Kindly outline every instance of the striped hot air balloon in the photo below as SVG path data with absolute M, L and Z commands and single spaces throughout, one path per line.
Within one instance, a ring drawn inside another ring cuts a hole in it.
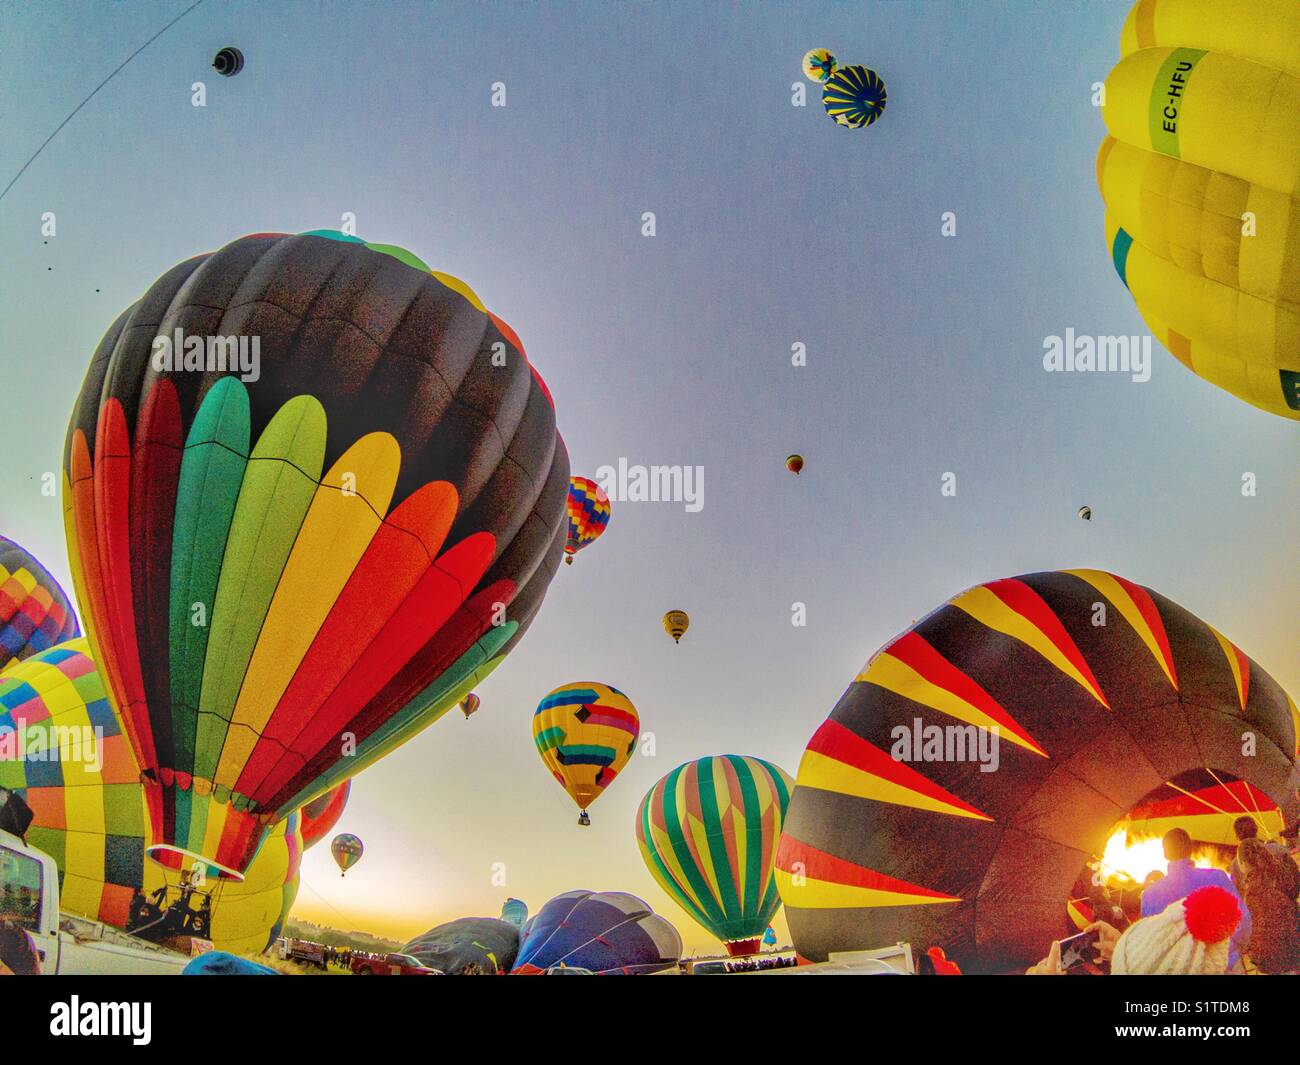
M 402 249 L 324 233 L 252 235 L 172 268 L 111 326 L 93 358 L 71 419 L 65 448 L 65 520 L 71 565 L 92 645 L 145 779 L 152 826 L 151 857 L 175 869 L 205 862 L 210 875 L 239 879 L 272 823 L 366 768 L 455 706 L 517 643 L 536 612 L 562 555 L 568 462 L 549 395 L 537 374 L 468 287 Z
M 608 525 L 612 510 L 607 494 L 595 481 L 584 477 L 571 476 L 567 502 L 568 534 L 565 547 L 566 563 L 571 564 L 576 553 L 588 546 L 601 536 Z
M 777 877 L 795 947 L 809 959 L 906 940 L 925 949 L 937 945 L 966 972 L 1023 970 L 1060 932 L 1064 906 L 1086 862 L 1102 855 L 1113 826 L 1182 773 L 1203 768 L 1244 781 L 1279 805 L 1289 822 L 1297 813 L 1297 707 L 1277 682 L 1214 628 L 1155 592 L 1102 570 L 1077 569 L 991 581 L 960 594 L 875 653 L 810 741 L 802 760 L 777 856 Z
M 887 90 L 884 82 L 874 70 L 861 65 L 838 67 L 826 80 L 823 87 L 823 105 L 827 115 L 840 125 L 852 129 L 862 128 L 876 122 L 887 105 Z
M 334 837 L 330 846 L 331 853 L 343 876 L 351 868 L 359 862 L 364 852 L 364 845 L 361 839 L 352 833 L 342 833 Z
M 658 782 L 641 801 L 636 820 L 636 834 L 642 857 L 657 883 L 700 925 L 724 942 L 732 955 L 753 954 L 781 903 L 773 875 L 776 848 L 794 781 L 776 765 L 754 757 L 729 755 L 703 758 L 678 767 Z
M 576 682 L 556 689 L 541 700 L 534 714 L 532 729 L 534 741 L 543 763 L 580 808 L 579 825 L 590 824 L 587 809 L 609 785 L 626 764 L 634 749 L 640 726 L 637 711 L 626 695 L 611 686 L 595 682 Z

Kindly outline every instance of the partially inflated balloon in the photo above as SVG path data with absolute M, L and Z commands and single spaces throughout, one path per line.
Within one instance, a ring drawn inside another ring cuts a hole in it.
M 1097 156 L 1097 178 L 1106 208 L 1106 237 L 1113 264 L 1155 336 L 1187 369 L 1245 401 L 1274 414 L 1300 420 L 1300 141 L 1300 6 L 1292 0 L 1140 0 L 1129 13 L 1121 37 L 1121 60 L 1107 77 L 1102 112 L 1108 131 Z
M 0 535 L 0 671 L 4 671 L 11 663 L 20 661 L 78 635 L 79 631 L 76 618 L 68 598 L 57 582 L 35 558 L 11 540 Z
M 522 930 L 528 919 L 528 906 L 523 901 L 515 898 L 509 898 L 503 905 L 501 912 L 501 920 L 511 923 Z
M 72 568 L 93 645 L 145 778 L 157 860 L 178 868 L 200 855 L 215 875 L 237 877 L 246 867 L 269 825 L 379 759 L 453 706 L 501 661 L 534 616 L 563 552 L 568 463 L 546 388 L 477 302 L 437 278 L 411 253 L 335 234 L 262 234 L 177 265 L 116 321 L 95 353 L 69 428 L 65 465 L 65 516 Z
M 334 837 L 330 847 L 331 853 L 342 874 L 357 864 L 363 855 L 364 846 L 359 837 L 349 833 L 343 833 Z
M 759 758 L 730 755 L 703 758 L 678 767 L 658 782 L 643 799 L 636 818 L 636 834 L 642 857 L 656 882 L 701 926 L 724 942 L 731 954 L 752 954 L 781 904 L 773 874 L 776 849 L 794 781 L 782 769 Z
M 828 77 L 823 88 L 823 103 L 826 113 L 839 125 L 855 129 L 870 125 L 880 117 L 887 104 L 887 94 L 885 83 L 875 71 L 860 64 L 839 68 Z
M 132 901 L 138 892 L 148 897 L 168 884 L 166 869 L 144 858 L 149 839 L 144 794 L 134 757 L 112 709 L 84 639 L 76 639 L 16 664 L 0 678 L 0 786 L 22 794 L 35 816 L 26 838 L 55 859 L 61 879 L 61 909 L 124 929 L 132 928 Z M 221 949 L 238 953 L 260 953 L 276 939 L 297 893 L 300 857 L 304 846 L 297 813 L 273 826 L 242 882 L 222 885 L 212 904 L 210 938 Z M 62 730 L 52 742 L 44 742 L 52 729 Z M 201 898 L 196 895 L 190 906 L 197 910 Z
M 534 741 L 543 762 L 581 809 L 580 824 L 587 824 L 587 808 L 610 784 L 630 758 L 639 732 L 639 717 L 631 701 L 618 689 L 596 682 L 577 682 L 556 689 L 542 700 L 535 711 L 532 728 Z
M 520 926 L 500 919 L 470 917 L 454 920 L 436 927 L 407 943 L 403 950 L 424 964 L 448 975 L 461 975 L 470 972 L 481 975 L 509 972 L 516 959 L 520 938 Z
M 582 890 L 565 893 L 549 901 L 529 923 L 519 948 L 514 974 L 537 975 L 561 966 L 607 975 L 630 975 L 654 973 L 675 966 L 681 958 L 682 942 L 675 928 L 638 897 L 620 892 L 598 893 Z
M 611 505 L 607 495 L 597 483 L 587 478 L 575 476 L 571 477 L 567 502 L 568 532 L 565 549 L 566 561 L 571 564 L 575 554 L 596 540 L 605 531 L 611 516 Z

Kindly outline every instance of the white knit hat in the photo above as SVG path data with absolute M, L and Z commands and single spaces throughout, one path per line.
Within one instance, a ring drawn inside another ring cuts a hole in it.
M 1112 958 L 1111 973 L 1118 975 L 1221 975 L 1228 970 L 1229 938 L 1241 921 L 1241 909 L 1237 899 L 1224 888 L 1207 885 L 1168 905 L 1162 913 L 1139 920 L 1123 933 L 1116 944 Z

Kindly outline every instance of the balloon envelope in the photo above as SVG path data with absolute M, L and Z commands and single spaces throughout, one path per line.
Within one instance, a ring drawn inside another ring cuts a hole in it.
M 543 763 L 583 811 L 610 785 L 629 759 L 635 746 L 640 724 L 636 709 L 626 695 L 611 686 L 595 682 L 576 682 L 556 689 L 543 698 L 535 711 L 532 728 L 534 741 Z
M 0 535 L 0 673 L 14 662 L 20 661 L 79 635 L 77 619 L 65 592 L 39 561 L 12 540 Z
M 409 942 L 402 950 L 424 964 L 450 975 L 461 975 L 472 967 L 482 974 L 509 972 L 514 964 L 520 941 L 520 927 L 507 920 L 469 917 L 455 920 L 436 927 Z
M 345 872 L 357 864 L 363 855 L 364 846 L 359 837 L 349 833 L 336 835 L 331 842 L 331 853 L 341 871 Z
M 1295 239 L 1300 207 L 1300 4 L 1251 0 L 1188 0 L 1156 6 L 1143 0 L 1131 9 L 1121 35 L 1121 59 L 1106 78 L 1102 115 L 1108 130 L 1097 155 L 1096 174 L 1105 209 L 1105 233 L 1111 261 L 1150 330 L 1173 356 L 1195 374 L 1256 407 L 1287 418 L 1300 419 L 1300 240 Z
M 1147 796 L 1191 769 L 1232 775 L 1267 794 L 1291 819 L 1297 811 L 1297 706 L 1271 677 L 1214 628 L 1159 594 L 1103 570 L 1077 569 L 991 581 L 962 592 L 874 654 L 810 741 L 802 761 L 777 854 L 777 878 L 795 948 L 808 959 L 906 941 L 923 950 L 937 945 L 966 972 L 1024 970 L 1060 935 L 1065 903 L 1088 858 L 1101 855 L 1114 825 Z M 1243 727 L 1254 737 L 1251 749 L 1242 748 Z M 1106 624 L 1097 625 L 1098 603 L 1105 607 Z
M 606 530 L 613 510 L 607 495 L 596 482 L 584 477 L 572 476 L 570 482 L 567 504 L 568 531 L 565 550 L 570 562 L 573 555 L 591 544 Z
M 658 884 L 701 926 L 728 945 L 744 944 L 736 949 L 752 952 L 781 904 L 773 874 L 776 849 L 794 781 L 779 767 L 755 757 L 727 755 L 687 762 L 662 778 L 641 801 L 636 820 L 636 836 L 643 860 Z
M 513 924 L 521 930 L 528 921 L 528 906 L 523 901 L 515 898 L 509 898 L 503 905 L 501 913 L 501 919 Z
M 73 573 L 95 651 L 146 781 L 155 858 L 176 868 L 201 855 L 216 875 L 236 878 L 246 869 L 270 824 L 365 768 L 454 706 L 516 643 L 537 609 L 563 552 L 568 465 L 551 402 L 535 372 L 476 304 L 438 279 L 411 253 L 337 234 L 251 236 L 173 267 L 112 325 L 93 358 L 69 427 L 65 455 L 65 520 Z M 343 757 L 345 733 L 356 737 L 353 757 Z
M 823 87 L 823 104 L 826 112 L 837 124 L 855 129 L 870 125 L 880 117 L 887 104 L 887 91 L 884 82 L 874 70 L 860 65 L 837 68 L 826 80 Z
M 632 975 L 653 973 L 676 965 L 682 955 L 682 940 L 672 925 L 636 896 L 619 892 L 598 893 L 577 889 L 550 900 L 529 923 L 521 943 L 514 973 L 533 976 L 562 965 L 605 975 Z

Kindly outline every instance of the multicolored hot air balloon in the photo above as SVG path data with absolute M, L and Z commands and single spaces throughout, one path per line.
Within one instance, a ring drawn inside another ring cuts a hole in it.
M 201 859 L 211 874 L 237 879 L 247 868 L 271 824 L 364 769 L 457 704 L 514 647 L 542 601 L 564 547 L 568 462 L 549 396 L 539 377 L 465 286 L 449 286 L 408 251 L 327 233 L 250 236 L 170 269 L 107 332 L 91 364 L 70 424 L 65 455 L 65 515 L 72 570 L 90 637 L 144 777 L 152 828 L 150 856 L 176 869 Z M 356 737 L 355 754 L 344 758 L 344 734 Z
M 760 939 L 781 904 L 773 874 L 777 844 L 794 782 L 781 768 L 755 757 L 727 755 L 686 762 L 661 779 L 641 801 L 636 820 L 636 836 L 644 862 L 658 884 L 699 924 L 723 942 L 732 956 L 756 953 Z
M 23 796 L 35 815 L 26 839 L 55 859 L 61 879 L 61 905 L 64 911 L 148 936 L 157 928 L 157 913 L 142 915 L 162 892 L 169 907 L 179 900 L 177 877 L 144 857 L 149 844 L 147 811 L 138 768 L 83 638 L 72 640 L 14 665 L 0 679 L 0 786 Z M 310 843 L 297 812 L 273 826 L 242 882 L 221 885 L 204 915 L 204 892 L 192 895 L 187 910 L 207 925 L 206 935 L 219 949 L 245 954 L 261 952 L 276 940 L 298 892 L 300 854 Z M 24 744 L 57 729 L 59 738 L 41 743 L 39 751 L 8 749 L 18 735 Z
M 73 638 L 79 634 L 76 616 L 66 595 L 57 582 L 35 558 L 10 539 L 0 536 L 0 673 L 10 665 Z
M 612 511 L 611 504 L 605 491 L 594 481 L 584 477 L 572 476 L 570 482 L 567 503 L 568 531 L 565 549 L 566 563 L 572 564 L 574 555 L 599 538 L 609 523 Z
M 529 923 L 521 942 L 513 973 L 517 975 L 539 975 L 561 967 L 583 969 L 598 975 L 628 975 L 649 974 L 673 967 L 682 957 L 682 940 L 673 925 L 653 911 L 644 901 L 628 893 L 575 890 L 550 899 Z
M 1105 207 L 1106 240 L 1114 266 L 1150 330 L 1173 356 L 1193 373 L 1256 407 L 1287 418 L 1300 419 L 1300 199 L 1300 6 L 1290 0 L 1141 0 L 1130 10 L 1120 38 L 1121 60 L 1107 77 L 1102 113 L 1108 131 L 1096 159 L 1097 180 Z
M 795 947 L 807 959 L 906 940 L 924 950 L 937 945 L 966 972 L 1024 971 L 1061 932 L 1066 902 L 1086 862 L 1102 855 L 1113 826 L 1186 771 L 1206 769 L 1244 781 L 1273 799 L 1291 822 L 1296 813 L 1298 708 L 1277 682 L 1214 628 L 1159 594 L 1107 572 L 1078 568 L 992 581 L 959 594 L 874 654 L 807 745 L 784 826 L 775 872 Z
M 838 67 L 825 81 L 823 89 L 823 105 L 826 112 L 837 124 L 847 128 L 858 129 L 871 125 L 880 117 L 887 104 L 887 90 L 884 82 L 874 70 L 860 65 Z
M 356 835 L 349 833 L 342 833 L 334 837 L 330 846 L 331 853 L 343 876 L 347 871 L 358 863 L 364 852 L 363 842 Z
M 802 71 L 808 80 L 818 83 L 824 83 L 836 69 L 836 61 L 834 57 L 826 48 L 814 48 L 806 53 L 802 61 Z
M 487 975 L 509 972 L 514 965 L 520 942 L 520 927 L 503 919 L 467 917 L 444 923 L 413 939 L 403 949 L 403 953 L 409 954 L 425 965 L 439 970 L 448 975 L 476 974 Z
M 481 704 L 481 699 L 477 694 L 470 692 L 458 705 L 467 721 L 479 708 Z
M 798 454 L 793 454 L 787 457 L 785 464 L 788 471 L 797 475 L 800 473 L 804 466 L 804 460 L 802 456 Z
M 627 696 L 613 687 L 596 682 L 576 682 L 556 689 L 541 700 L 535 712 L 532 727 L 534 741 L 543 762 L 580 808 L 579 825 L 590 825 L 587 809 L 614 779 L 628 761 L 635 746 L 640 727 L 637 711 Z
M 670 610 L 663 615 L 662 626 L 665 632 L 674 639 L 674 643 L 679 643 L 681 638 L 689 628 L 690 622 L 689 616 L 685 611 L 677 610 Z

